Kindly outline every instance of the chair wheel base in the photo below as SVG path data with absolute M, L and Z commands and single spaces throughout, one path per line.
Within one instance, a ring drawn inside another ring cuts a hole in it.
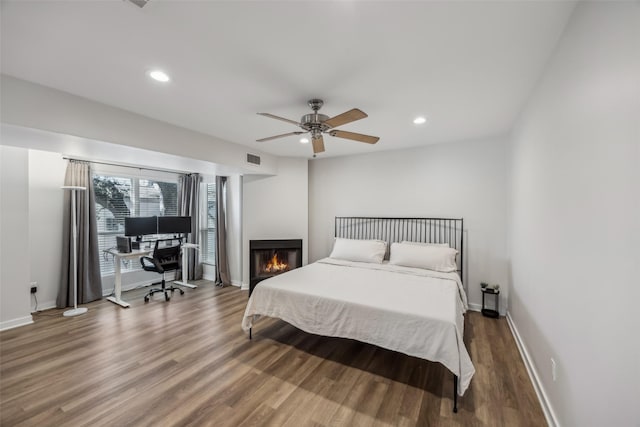
M 148 294 L 144 296 L 144 301 L 148 303 L 154 293 L 163 293 L 166 301 L 170 301 L 171 297 L 175 291 L 179 291 L 182 296 L 186 293 L 181 288 L 173 287 L 165 287 L 161 281 L 162 288 L 154 288 L 149 290 Z

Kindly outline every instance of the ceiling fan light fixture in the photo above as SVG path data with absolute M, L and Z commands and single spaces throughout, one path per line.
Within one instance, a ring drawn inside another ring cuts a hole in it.
M 426 123 L 426 118 L 422 116 L 417 116 L 413 121 L 414 124 L 418 124 L 417 125 Z
M 305 137 L 306 138 L 301 138 L 300 141 L 300 143 L 306 144 L 309 143 L 309 139 Z
M 161 70 L 152 70 L 148 73 L 149 77 L 156 81 L 160 82 L 165 83 L 170 81 L 170 77 L 166 73 Z

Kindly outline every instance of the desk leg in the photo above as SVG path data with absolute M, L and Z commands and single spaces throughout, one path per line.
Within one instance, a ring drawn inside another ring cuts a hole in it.
M 121 261 L 119 257 L 115 256 L 114 257 L 115 272 L 114 287 L 114 297 L 108 297 L 107 300 L 114 303 L 119 305 L 125 308 L 129 308 L 130 304 L 122 300 L 121 297 L 122 280 L 121 271 Z
M 185 247 L 182 249 L 183 265 L 182 273 L 183 273 L 182 281 L 174 281 L 175 284 L 183 286 L 190 288 L 197 288 L 197 285 L 189 284 L 188 281 L 188 268 L 189 264 L 188 259 L 188 251 Z

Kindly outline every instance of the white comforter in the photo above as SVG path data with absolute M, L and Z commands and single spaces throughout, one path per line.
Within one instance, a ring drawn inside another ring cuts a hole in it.
M 428 270 L 386 264 L 372 264 L 326 258 L 317 262 L 262 281 L 254 290 L 248 302 L 241 326 L 246 332 L 261 315 L 281 319 L 307 332 L 327 336 L 350 338 L 432 361 L 440 362 L 458 377 L 458 394 L 463 395 L 475 371 L 463 341 L 464 320 L 463 316 L 467 308 L 466 296 L 457 273 L 441 273 Z

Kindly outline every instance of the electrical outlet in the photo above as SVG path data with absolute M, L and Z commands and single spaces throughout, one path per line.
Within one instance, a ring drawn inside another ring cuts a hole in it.
M 37 286 L 31 286 L 30 291 L 31 294 L 35 294 L 37 291 Z
M 557 365 L 554 359 L 552 357 L 551 359 L 551 366 L 552 380 L 555 382 L 557 378 Z

